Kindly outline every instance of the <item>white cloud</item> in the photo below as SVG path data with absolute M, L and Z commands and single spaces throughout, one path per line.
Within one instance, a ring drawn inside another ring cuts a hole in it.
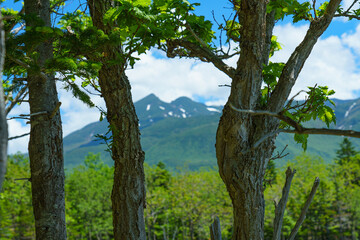
M 217 100 L 222 99 L 224 103 L 228 93 L 228 89 L 217 86 L 223 84 L 227 84 L 231 81 L 225 74 L 219 71 L 211 64 L 188 59 L 177 59 L 157 58 L 159 52 L 153 51 L 146 55 L 141 55 L 141 60 L 135 65 L 134 69 L 128 70 L 127 74 L 130 80 L 132 87 L 133 100 L 136 101 L 151 93 L 153 93 L 161 99 L 165 101 L 170 101 L 181 96 L 186 96 L 192 98 L 199 97 L 203 99 L 215 98 Z
M 359 31 L 341 36 L 331 36 L 327 38 L 320 38 L 316 44 L 311 54 L 305 64 L 294 87 L 291 96 L 301 90 L 307 89 L 308 86 L 314 86 L 315 84 L 328 86 L 336 91 L 335 98 L 344 99 L 349 99 L 358 97 L 355 91 L 360 90 L 360 75 L 359 66 L 357 63 L 358 55 L 348 47 L 350 43 L 357 44 L 355 40 L 354 40 Z M 275 55 L 273 60 L 286 62 L 292 52 L 301 41 L 306 34 L 307 26 L 296 27 L 288 23 L 287 25 L 277 26 L 274 32 L 278 38 L 279 42 L 283 44 L 283 49 Z
M 359 58 L 360 54 L 360 24 L 357 25 L 355 32 L 348 33 L 344 33 L 341 37 L 343 40 L 346 46 L 347 46 L 352 49 L 356 53 L 358 58 Z
M 30 126 L 24 124 L 24 121 L 13 120 L 9 120 L 8 123 L 8 127 L 9 137 L 19 136 L 28 133 L 30 130 Z M 29 139 L 29 135 L 24 137 L 20 138 L 9 141 L 8 146 L 8 150 L 9 154 L 13 154 L 17 152 L 23 152 L 21 153 L 27 152 L 27 148 Z

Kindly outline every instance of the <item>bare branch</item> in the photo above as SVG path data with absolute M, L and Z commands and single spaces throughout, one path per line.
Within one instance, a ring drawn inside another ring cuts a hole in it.
M 19 33 L 20 31 L 24 29 L 25 25 L 26 24 L 21 24 L 21 26 L 11 31 L 11 33 L 15 35 Z
M 309 56 L 312 50 L 318 39 L 323 33 L 327 28 L 332 20 L 335 13 L 341 1 L 342 0 L 330 0 L 324 15 L 316 20 L 312 21 L 308 30 L 303 40 L 298 46 L 292 54 L 288 60 L 284 68 L 277 84 L 270 98 L 269 103 L 268 110 L 275 112 L 279 112 L 282 108 L 287 100 L 292 88 L 295 83 L 302 68 L 305 62 Z
M 9 31 L 13 31 L 11 30 L 19 23 L 15 21 L 14 20 L 10 26 L 8 26 Z M 18 14 L 21 15 L 19 14 L 24 14 L 25 13 L 25 9 L 23 6 L 22 8 L 19 12 Z
M 51 114 L 49 115 L 49 119 L 52 119 L 56 114 L 60 108 L 60 107 L 62 103 L 61 102 L 57 102 L 57 103 Z
M 26 91 L 27 89 L 27 85 L 25 85 L 25 86 L 21 88 L 15 97 L 11 102 L 9 106 L 6 108 L 5 113 L 7 116 L 8 114 L 19 101 L 20 103 L 20 98 L 22 98 L 26 96 L 27 95 Z
M 9 141 L 20 138 L 30 135 L 30 133 L 27 133 L 20 135 L 8 138 L 8 142 Z
M 285 151 L 288 146 L 289 145 L 286 145 L 281 152 L 277 152 L 277 154 L 269 159 L 269 161 L 275 160 L 276 159 L 280 159 L 285 157 L 289 155 L 289 153 L 286 153 L 284 154 Z
M 295 168 L 293 171 L 290 167 L 288 167 L 286 173 L 286 180 L 284 186 L 282 190 L 282 196 L 278 204 L 275 204 L 275 212 L 274 225 L 273 240 L 280 240 L 281 230 L 282 228 L 283 218 L 286 206 L 288 200 L 288 196 L 290 191 L 291 183 L 296 172 Z
M 348 14 L 342 13 L 344 14 L 337 14 L 333 16 L 336 17 L 346 17 L 355 19 L 360 20 L 360 16 Z
M 349 12 L 352 8 L 359 0 L 354 0 L 353 2 L 344 13 L 344 14 L 348 14 Z
M 316 0 L 313 0 L 313 9 L 314 15 L 314 19 L 315 19 L 319 18 L 317 17 L 316 8 Z
M 294 240 L 295 237 L 301 225 L 305 219 L 306 218 L 306 214 L 311 203 L 314 197 L 318 187 L 320 183 L 320 180 L 317 176 L 316 178 L 311 191 L 307 199 L 303 208 L 302 209 L 300 216 L 293 229 L 290 235 L 288 240 Z
M 16 181 L 26 180 L 30 182 L 31 182 L 31 177 L 29 178 L 18 178 L 13 180 Z

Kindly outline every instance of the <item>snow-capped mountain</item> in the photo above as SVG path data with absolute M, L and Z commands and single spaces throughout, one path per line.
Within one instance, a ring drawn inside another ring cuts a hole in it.
M 139 119 L 140 129 L 144 128 L 160 120 L 167 118 L 187 118 L 197 116 L 204 116 L 217 114 L 221 112 L 222 107 L 216 106 L 207 106 L 201 103 L 196 102 L 186 97 L 181 97 L 169 103 L 161 101 L 158 97 L 153 94 L 151 94 L 135 103 L 135 108 Z

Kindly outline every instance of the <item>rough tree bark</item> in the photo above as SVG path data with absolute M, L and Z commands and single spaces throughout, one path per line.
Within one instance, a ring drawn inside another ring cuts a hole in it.
M 286 63 L 278 82 L 266 105 L 260 104 L 263 65 L 268 63 L 271 45 L 272 32 L 275 24 L 274 12 L 266 13 L 267 4 L 272 1 L 264 0 L 243 0 L 239 1 L 229 0 L 233 4 L 241 27 L 238 29 L 240 37 L 238 41 L 241 51 L 236 67 L 232 68 L 224 63 L 221 58 L 201 43 L 195 44 L 185 39 L 168 40 L 167 56 L 172 57 L 182 54 L 181 47 L 190 50 L 189 57 L 197 57 L 212 64 L 231 78 L 231 91 L 218 126 L 216 141 L 216 152 L 220 175 L 226 186 L 233 203 L 234 218 L 233 239 L 238 240 L 264 239 L 264 208 L 263 181 L 266 168 L 275 147 L 274 143 L 279 126 L 279 120 L 274 116 L 250 114 L 255 111 L 266 111 L 278 113 L 282 110 L 293 86 L 304 64 L 317 40 L 328 27 L 341 0 L 330 0 L 324 15 L 311 21 L 307 34 Z
M 46 75 L 40 72 L 28 71 L 29 100 L 30 108 L 30 121 L 31 125 L 29 147 L 29 153 L 31 173 L 32 193 L 32 197 L 35 220 L 36 235 L 36 239 L 42 239 L 46 240 L 53 239 L 66 239 L 65 208 L 64 179 L 64 169 L 62 133 L 62 127 L 59 109 L 60 105 L 57 94 L 55 79 L 53 75 Z M 44 26 L 51 27 L 50 16 L 50 0 L 24 0 L 25 14 L 33 17 L 26 18 L 26 27 L 32 27 L 37 26 L 38 22 L 34 16 L 36 16 L 42 20 Z M 45 62 L 53 57 L 53 49 L 51 40 L 40 44 L 36 49 L 39 56 L 37 62 L 41 69 Z
M 266 167 L 274 149 L 275 134 L 271 137 L 265 138 L 278 129 L 279 120 L 268 116 L 254 116 L 234 111 L 230 105 L 240 109 L 263 110 L 257 103 L 260 97 L 260 91 L 262 80 L 262 65 L 267 63 L 270 49 L 268 38 L 271 37 L 274 24 L 272 14 L 266 14 L 266 5 L 268 1 L 250 0 L 242 0 L 238 14 L 241 27 L 240 34 L 240 46 L 241 52 L 235 73 L 232 79 L 231 92 L 227 103 L 224 108 L 223 114 L 220 120 L 216 140 L 216 151 L 220 174 L 225 183 L 233 203 L 234 213 L 234 226 L 233 239 L 264 239 L 264 209 L 263 180 Z M 271 97 L 265 110 L 277 112 L 281 111 L 304 64 L 317 40 L 327 28 L 341 0 L 332 0 L 329 4 L 326 14 L 321 18 L 313 21 L 304 39 L 288 60 L 277 85 Z
M 8 132 L 7 127 L 5 108 L 5 102 L 3 88 L 1 82 L 0 89 L 0 193 L 2 189 L 2 186 L 6 171 L 7 155 Z M 5 34 L 3 28 L 3 24 L 1 12 L 0 13 L 0 79 L 2 79 L 2 74 L 5 56 Z
M 130 83 L 123 70 L 126 63 L 113 64 L 108 61 L 118 59 L 116 55 L 123 54 L 120 46 L 104 46 L 103 52 L 104 57 L 100 60 L 103 65 L 99 73 L 99 83 L 102 95 L 106 103 L 107 111 L 107 119 L 111 127 L 113 138 L 113 143 L 111 151 L 115 166 L 114 173 L 114 183 L 112 191 L 112 206 L 113 216 L 114 238 L 118 240 L 129 239 L 139 240 L 146 239 L 145 226 L 143 213 L 145 205 L 145 181 L 143 165 L 144 157 L 140 142 L 140 133 L 138 125 L 138 120 L 132 100 Z M 94 26 L 102 30 L 106 33 L 110 33 L 112 27 L 104 25 L 103 18 L 105 13 L 114 3 L 108 0 L 88 0 L 89 7 Z

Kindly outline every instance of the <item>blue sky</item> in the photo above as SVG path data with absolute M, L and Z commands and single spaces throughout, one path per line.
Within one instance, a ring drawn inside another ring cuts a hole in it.
M 152 49 L 148 54 L 140 56 L 141 60 L 135 64 L 134 69 L 127 70 L 127 74 L 130 80 L 132 87 L 133 100 L 136 101 L 153 92 L 164 101 L 169 102 L 181 96 L 186 96 L 210 105 L 218 105 L 226 103 L 229 92 L 229 88 L 217 86 L 221 84 L 230 84 L 230 79 L 224 74 L 216 69 L 210 64 L 188 59 L 169 59 L 161 52 Z M 335 19 L 328 29 L 315 46 L 311 55 L 305 65 L 293 90 L 292 94 L 315 84 L 328 86 L 336 91 L 335 98 L 350 99 L 360 97 L 360 21 L 344 21 L 344 19 Z M 62 89 L 61 83 L 59 83 L 59 97 L 62 104 L 61 108 L 64 136 L 86 125 L 99 119 L 99 113 L 96 108 L 90 109 L 79 101 L 73 98 L 71 94 Z M 290 18 L 278 23 L 273 31 L 284 48 L 277 52 L 271 60 L 285 62 L 295 48 L 303 38 L 308 28 L 308 24 L 302 23 L 292 24 Z M 231 11 L 227 0 L 199 0 L 201 6 L 197 8 L 197 14 L 204 14 L 208 20 L 212 20 L 212 10 L 214 10 L 217 20 L 221 21 L 223 13 L 227 17 Z M 29 131 L 29 126 L 17 121 L 9 121 L 10 136 L 19 135 Z M 28 138 L 23 138 L 16 141 L 11 141 L 9 145 L 10 154 L 19 151 L 26 152 Z M 12 116 L 29 112 L 27 104 L 13 109 Z M 94 96 L 93 101 L 99 106 L 104 107 L 103 99 Z M 226 61 L 230 65 L 236 66 L 236 57 Z M 7 0 L 2 6 L 11 6 L 11 1 Z M 70 0 L 69 2 L 75 5 L 80 0 Z M 351 4 L 351 0 L 344 0 L 345 5 Z

